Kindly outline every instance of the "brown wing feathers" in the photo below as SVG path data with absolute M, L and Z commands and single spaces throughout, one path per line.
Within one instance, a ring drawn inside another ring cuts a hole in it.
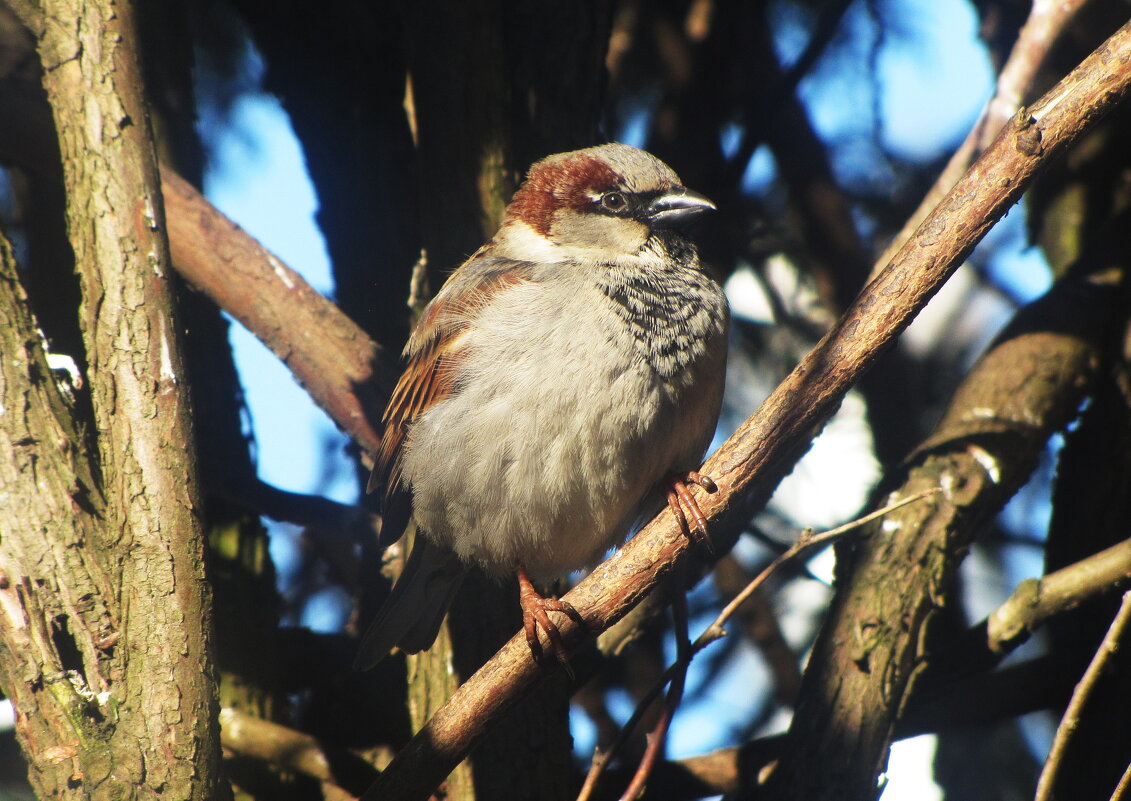
M 395 505 L 402 490 L 400 456 L 405 438 L 412 423 L 430 407 L 446 398 L 454 389 L 462 348 L 462 333 L 495 293 L 504 286 L 526 281 L 527 270 L 516 270 L 511 263 L 508 270 L 486 268 L 475 274 L 457 274 L 456 281 L 476 283 L 473 289 L 446 284 L 426 310 L 408 348 L 408 363 L 393 392 L 382 418 L 386 428 L 366 492 L 384 487 L 383 510 Z M 394 538 L 388 541 L 383 530 L 381 539 L 384 544 L 399 537 L 401 532 L 388 531 Z M 452 297 L 460 298 L 460 302 L 451 302 Z

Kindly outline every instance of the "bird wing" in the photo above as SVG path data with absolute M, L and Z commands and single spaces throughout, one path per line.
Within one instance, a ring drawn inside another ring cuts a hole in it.
M 392 591 L 369 626 L 359 647 L 354 666 L 358 670 L 367 670 L 383 659 L 395 645 L 407 654 L 429 649 L 434 642 L 445 615 L 468 570 L 451 551 L 431 544 L 426 538 L 417 536 L 405 567 Z
M 454 390 L 459 373 L 459 365 L 466 352 L 466 330 L 498 291 L 530 280 L 531 263 L 493 257 L 488 244 L 455 271 L 425 310 L 405 349 L 406 368 L 394 389 L 383 415 L 384 435 L 367 488 L 368 493 L 383 486 L 381 545 L 386 547 L 400 538 L 411 514 L 411 498 L 401 479 L 403 447 L 412 423 L 434 405 L 448 397 Z

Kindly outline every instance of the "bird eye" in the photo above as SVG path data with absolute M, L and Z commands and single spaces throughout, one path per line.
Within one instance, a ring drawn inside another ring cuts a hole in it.
M 612 191 L 604 194 L 601 198 L 601 204 L 603 208 L 609 211 L 615 212 L 623 210 L 627 204 L 626 197 L 620 192 Z

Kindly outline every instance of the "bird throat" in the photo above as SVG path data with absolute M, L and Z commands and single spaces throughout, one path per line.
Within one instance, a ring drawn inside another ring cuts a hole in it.
M 633 346 L 637 354 L 661 378 L 672 379 L 705 354 L 708 342 L 719 329 L 720 289 L 698 267 L 698 260 L 693 249 L 689 246 L 684 259 L 656 259 L 654 268 L 626 267 L 614 264 L 607 265 L 607 273 L 599 283 L 613 310 L 627 326 L 633 337 Z

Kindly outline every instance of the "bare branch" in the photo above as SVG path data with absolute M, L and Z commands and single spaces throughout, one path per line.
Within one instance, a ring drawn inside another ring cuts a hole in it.
M 1127 540 L 1038 579 L 1027 579 L 1019 583 L 1010 597 L 986 618 L 941 646 L 932 656 L 931 666 L 921 686 L 917 687 L 909 714 L 918 719 L 924 717 L 919 710 L 941 697 L 958 698 L 962 684 L 994 669 L 1003 658 L 1026 642 L 1032 633 L 1053 618 L 1068 612 L 1093 599 L 1131 586 L 1131 540 Z
M 858 519 L 821 533 L 803 532 L 796 542 L 774 560 L 723 608 L 720 613 L 693 644 L 693 651 L 697 652 L 714 640 L 725 635 L 724 625 L 743 603 L 781 566 L 814 550 L 831 544 L 867 524 L 875 521 L 890 513 L 910 504 L 941 492 L 938 488 L 928 488 L 894 500 L 888 504 L 865 515 Z
M 358 756 L 323 743 L 311 735 L 229 708 L 220 710 L 221 740 L 224 747 L 238 754 L 267 762 L 287 771 L 292 771 L 340 787 L 354 795 L 361 792 L 376 774 L 376 770 Z
M 792 707 L 797 697 L 801 682 L 801 669 L 799 655 L 786 639 L 782 631 L 772 597 L 772 589 L 764 588 L 752 594 L 739 613 L 744 637 L 758 649 L 772 676 L 773 699 L 781 706 Z M 731 599 L 748 584 L 751 578 L 749 571 L 735 559 L 732 552 L 716 562 L 711 577 L 722 601 Z
M 378 418 L 394 379 L 383 363 L 381 348 L 335 305 L 312 288 L 303 278 L 225 216 L 176 173 L 163 166 L 161 173 L 174 268 L 192 285 L 206 294 L 221 308 L 230 313 L 281 359 L 320 407 L 365 451 L 373 454 L 379 447 Z
M 1050 801 L 1056 781 L 1058 770 L 1073 733 L 1077 726 L 1084 707 L 1091 692 L 1099 680 L 1107 664 L 1131 623 L 1131 591 L 1124 594 L 1120 608 L 1102 642 L 1073 694 L 1056 733 L 1053 744 L 1039 779 L 1035 801 Z
M 1019 584 L 1013 594 L 987 618 L 984 624 L 986 645 L 991 652 L 1000 655 L 1012 650 L 1029 638 L 1029 634 L 1051 617 L 1074 608 L 1096 596 L 1124 588 L 1131 582 L 1131 538 L 1108 548 L 1092 556 L 1037 579 L 1030 579 Z
M 994 627 L 1012 634 L 994 638 L 1000 657 L 1024 643 L 1027 635 L 1058 615 L 1064 614 L 1097 595 L 1125 586 L 1131 575 L 1131 539 L 1042 578 L 1022 581 L 1010 598 L 987 618 L 1002 621 Z M 1014 699 L 1004 697 L 1003 684 L 1012 690 L 1026 683 L 1020 673 L 1048 676 L 1051 669 L 1036 662 L 1019 664 L 1020 672 L 984 674 L 988 667 L 976 656 L 971 659 L 964 643 L 953 647 L 960 653 L 954 661 L 980 676 L 948 675 L 948 685 L 938 694 L 929 689 L 914 696 L 908 714 L 897 725 L 896 738 L 908 737 L 945 727 L 970 725 L 971 720 L 984 721 L 1041 708 L 1043 697 L 1032 698 L 1024 710 L 1016 708 Z M 743 781 L 755 786 L 757 780 L 749 772 L 747 753 L 767 754 L 754 764 L 764 766 L 779 754 L 782 736 L 755 739 L 745 744 L 674 762 L 662 763 L 655 769 L 664 777 L 674 776 L 689 786 L 689 793 L 666 795 L 672 798 L 691 798 L 736 791 Z M 971 630 L 984 642 L 986 621 Z M 1017 636 L 1014 631 L 1024 631 L 1026 636 Z
M 660 733 L 665 732 L 683 691 L 683 684 L 691 659 L 708 645 L 726 635 L 724 625 L 753 594 L 781 567 L 817 549 L 831 544 L 868 523 L 902 507 L 937 493 L 938 489 L 928 489 L 894 502 L 846 524 L 818 534 L 808 531 L 803 532 L 795 543 L 771 562 L 728 603 L 692 644 L 686 642 L 686 597 L 678 592 L 674 599 L 676 609 L 678 656 L 675 662 L 666 669 L 657 682 L 641 699 L 633 715 L 625 724 L 613 745 L 608 750 L 595 753 L 584 787 L 577 801 L 588 799 L 603 771 L 644 715 L 645 711 L 670 680 L 674 688 L 669 694 L 666 707 L 657 728 Z M 656 756 L 654 741 L 650 741 L 648 754 L 624 795 L 625 799 L 638 797 Z M 684 620 L 682 626 L 679 622 L 681 608 Z M 676 586 L 685 586 L 686 581 L 679 581 Z
M 670 681 L 670 685 L 660 717 L 647 737 L 647 747 L 635 774 L 621 797 L 621 801 L 635 801 L 641 796 L 657 762 L 664 749 L 668 730 L 683 697 L 688 667 L 693 656 L 688 630 L 689 614 L 685 592 L 676 592 L 673 601 L 673 613 L 677 651 L 676 670 Z M 686 584 L 686 578 L 679 574 L 677 584 L 681 587 Z
M 377 418 L 396 379 L 381 348 L 337 306 L 313 289 L 302 277 L 206 200 L 195 188 L 167 166 L 161 166 L 161 185 L 173 267 L 186 281 L 239 321 L 289 367 L 296 378 L 328 416 L 366 452 L 375 452 L 381 442 Z M 0 128 L 0 144 L 9 158 L 38 170 L 48 169 L 48 157 L 40 143 L 54 135 L 48 108 L 24 91 L 13 93 L 22 103 L 12 116 L 11 123 Z M 24 18 L 29 27 L 42 22 L 37 9 L 31 19 Z M 31 15 L 35 6 L 25 3 L 18 4 Z
M 935 499 L 889 516 L 862 538 L 850 557 L 840 561 L 838 590 L 804 677 L 801 703 L 790 729 L 791 746 L 767 788 L 771 797 L 817 799 L 861 799 L 873 797 L 897 722 L 920 676 L 934 661 L 927 648 L 930 620 L 952 600 L 953 577 L 972 539 L 1029 477 L 1050 435 L 1068 423 L 1096 379 L 1116 308 L 1114 286 L 1095 285 L 1075 274 L 1059 281 L 1048 295 L 1023 309 L 992 349 L 985 354 L 955 394 L 937 428 L 902 467 L 898 492 L 902 495 L 927 487 L 945 488 Z

